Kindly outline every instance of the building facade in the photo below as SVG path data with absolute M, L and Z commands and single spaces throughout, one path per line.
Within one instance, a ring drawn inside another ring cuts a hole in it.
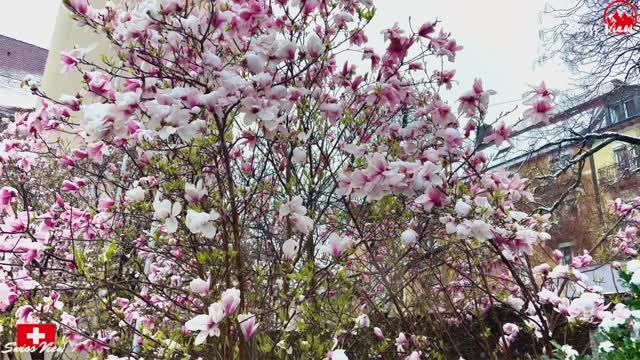
M 613 141 L 603 135 L 608 132 L 640 137 L 640 86 L 614 82 L 608 92 L 572 106 L 552 117 L 548 125 L 541 124 L 518 129 L 512 134 L 511 143 L 500 147 L 490 146 L 484 150 L 490 155 L 490 167 L 495 170 L 511 170 L 530 180 L 532 190 L 537 200 L 537 204 L 529 204 L 529 211 L 554 211 L 554 224 L 551 229 L 552 241 L 534 255 L 537 261 L 548 261 L 549 250 L 560 249 L 564 256 L 563 262 L 569 263 L 575 255 L 594 249 L 602 237 L 604 230 L 613 226 L 615 218 L 609 209 L 609 202 L 617 198 L 630 199 L 640 196 L 640 146 L 621 141 Z M 582 271 L 606 289 L 611 286 L 610 293 L 617 292 L 615 272 L 607 271 L 608 265 L 614 259 L 606 256 L 607 251 L 595 251 L 595 260 L 604 267 L 610 279 L 602 279 L 602 266 L 594 267 L 594 272 Z M 608 243 L 600 244 L 598 249 L 607 249 Z
M 17 109 L 34 107 L 36 99 L 29 90 L 21 87 L 21 84 L 25 77 L 30 76 L 39 81 L 43 75 L 48 54 L 48 50 L 39 47 L 4 35 L 0 35 L 0 117 L 12 113 Z

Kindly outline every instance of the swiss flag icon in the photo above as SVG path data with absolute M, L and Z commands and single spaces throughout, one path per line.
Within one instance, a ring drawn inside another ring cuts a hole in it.
M 16 333 L 16 347 L 35 347 L 37 348 L 45 346 L 50 347 L 54 347 L 55 345 L 56 330 L 54 324 L 17 324 Z

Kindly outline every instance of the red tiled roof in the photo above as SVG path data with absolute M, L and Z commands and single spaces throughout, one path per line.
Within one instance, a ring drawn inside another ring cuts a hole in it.
M 15 72 L 21 72 L 27 74 L 42 75 L 44 71 L 48 53 L 48 50 L 42 48 L 31 44 L 2 35 L 0 35 L 0 70 Z

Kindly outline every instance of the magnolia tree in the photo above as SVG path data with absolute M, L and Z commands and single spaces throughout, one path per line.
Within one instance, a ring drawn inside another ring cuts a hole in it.
M 435 22 L 402 28 L 397 25 L 384 31 L 385 49 L 368 48 L 364 29 L 376 12 L 370 0 L 279 0 L 223 1 L 153 0 L 129 7 L 92 8 L 85 0 L 64 0 L 77 22 L 103 35 L 112 45 L 111 54 L 98 63 L 87 61 L 85 49 L 69 49 L 61 54 L 64 71 L 82 73 L 84 83 L 77 93 L 52 100 L 29 80 L 27 85 L 43 98 L 36 109 L 6 122 L 2 143 L 0 309 L 3 328 L 10 329 L 17 323 L 55 322 L 60 347 L 101 357 L 188 358 L 428 358 L 465 355 L 459 340 L 466 337 L 491 358 L 518 357 L 520 338 L 531 356 L 552 355 L 558 331 L 571 322 L 601 322 L 607 306 L 596 288 L 586 286 L 579 268 L 591 262 L 589 254 L 576 258 L 573 264 L 553 267 L 559 260 L 556 252 L 549 256 L 549 264 L 533 264 L 530 255 L 548 239 L 549 216 L 518 211 L 518 204 L 531 198 L 524 179 L 507 172 L 485 173 L 487 159 L 473 139 L 476 127 L 484 124 L 491 91 L 478 79 L 460 96 L 455 96 L 453 63 L 461 46 Z M 542 84 L 527 93 L 527 122 L 546 122 L 553 110 L 551 92 Z M 484 143 L 506 141 L 512 128 L 500 123 Z M 562 295 L 568 283 L 580 292 L 573 301 Z M 363 58 L 361 69 L 344 60 Z M 456 110 L 445 99 L 457 98 Z

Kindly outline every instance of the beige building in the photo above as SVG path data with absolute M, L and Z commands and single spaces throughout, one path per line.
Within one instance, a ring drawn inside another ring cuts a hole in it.
M 108 52 L 109 45 L 105 37 L 92 32 L 90 28 L 78 26 L 72 18 L 70 11 L 61 3 L 59 7 L 55 27 L 53 33 L 45 70 L 41 83 L 43 89 L 47 95 L 54 99 L 58 99 L 61 95 L 65 94 L 74 95 L 81 83 L 82 79 L 80 74 L 75 72 L 65 73 L 61 73 L 62 65 L 60 59 L 60 55 L 61 51 L 73 49 L 75 45 L 80 48 L 85 48 L 96 47 L 86 56 L 93 61 L 99 61 L 101 55 Z M 91 5 L 97 8 L 104 6 L 106 0 L 92 0 Z

